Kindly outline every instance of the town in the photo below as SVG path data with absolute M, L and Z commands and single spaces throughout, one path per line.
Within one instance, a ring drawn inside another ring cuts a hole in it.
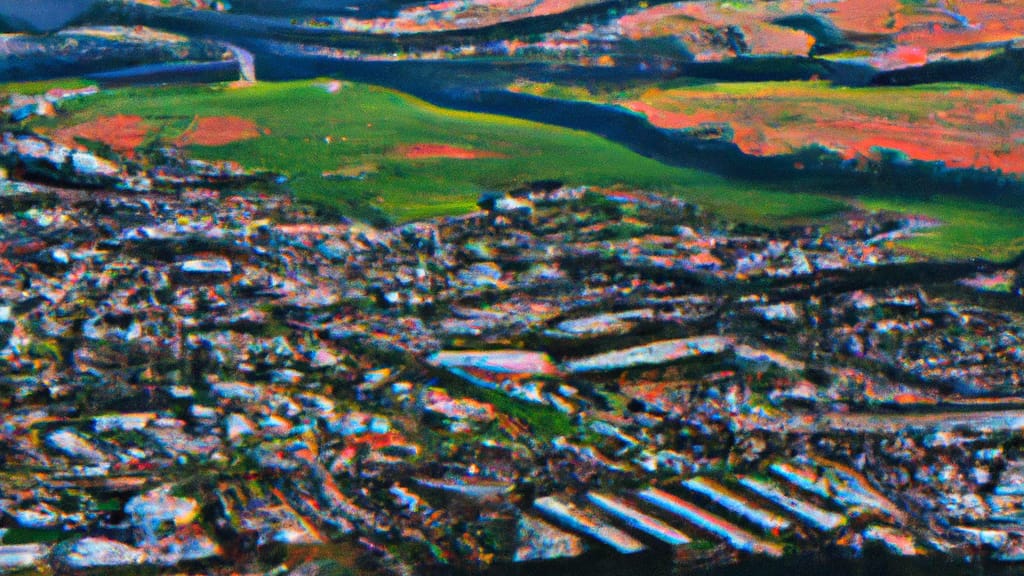
M 887 554 L 1012 563 L 1024 560 L 1024 456 L 1021 451 L 1024 336 L 1017 271 L 979 262 L 930 262 L 901 249 L 900 239 L 928 233 L 938 222 L 911 214 L 851 210 L 829 226 L 767 229 L 722 220 L 685 199 L 631 189 L 566 186 L 553 180 L 483 194 L 474 213 L 383 227 L 331 216 L 294 202 L 280 177 L 228 162 L 199 162 L 168 146 L 141 160 L 120 163 L 18 128 L 0 136 L 0 435 L 0 573 L 107 572 L 122 568 L 213 574 L 317 574 L 302 550 L 344 549 L 360 568 L 387 574 L 482 573 L 504 564 L 532 565 L 601 551 L 618 556 L 666 551 L 678 570 L 829 549 L 854 557 L 874 548 Z M 6 112 L 14 122 L 97 91 L 91 87 L 13 98 Z

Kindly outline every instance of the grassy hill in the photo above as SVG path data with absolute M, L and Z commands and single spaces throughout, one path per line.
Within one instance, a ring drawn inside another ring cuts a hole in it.
M 329 93 L 322 82 L 304 82 L 264 83 L 245 88 L 199 87 L 131 88 L 108 91 L 90 98 L 68 103 L 61 119 L 36 121 L 35 128 L 45 131 L 118 114 L 141 116 L 155 138 L 171 141 L 184 133 L 195 117 L 235 116 L 254 121 L 263 135 L 217 147 L 191 146 L 193 157 L 214 160 L 235 160 L 250 168 L 261 168 L 288 175 L 299 198 L 352 213 L 372 204 L 396 221 L 470 211 L 482 190 L 512 188 L 535 180 L 556 179 L 568 184 L 623 185 L 678 193 L 728 217 L 768 224 L 829 214 L 844 207 L 843 203 L 820 195 L 794 195 L 753 185 L 739 184 L 694 170 L 669 167 L 590 134 L 497 116 L 445 110 L 392 90 L 346 82 L 336 94 Z M 425 144 L 443 145 L 483 156 L 478 158 L 414 157 L 407 152 Z M 340 172 L 340 178 L 324 178 L 324 172 Z
M 298 198 L 358 218 L 382 217 L 398 221 L 471 211 L 481 190 L 508 190 L 532 181 L 556 179 L 569 184 L 637 187 L 678 195 L 731 220 L 770 226 L 825 220 L 847 208 L 850 200 L 828 195 L 824 189 L 791 191 L 727 179 L 696 170 L 670 167 L 591 134 L 498 116 L 446 110 L 394 91 L 362 84 L 344 83 L 333 93 L 325 88 L 326 80 L 261 84 L 246 87 L 202 86 L 117 89 L 66 104 L 63 117 L 38 120 L 33 127 L 45 132 L 117 114 L 138 115 L 148 130 L 148 143 L 176 140 L 202 117 L 233 116 L 255 122 L 261 135 L 220 146 L 190 146 L 193 157 L 212 160 L 234 160 L 251 169 L 263 169 L 286 174 Z M 999 207 L 966 204 L 917 202 L 912 209 L 950 223 L 931 235 L 913 240 L 912 248 L 932 256 L 1008 258 L 1020 251 L 1024 230 L 1024 219 Z M 884 198 L 870 198 L 868 206 L 875 209 L 901 208 Z

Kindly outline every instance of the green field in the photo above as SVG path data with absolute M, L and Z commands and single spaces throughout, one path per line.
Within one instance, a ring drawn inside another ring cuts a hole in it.
M 249 169 L 263 169 L 287 175 L 297 198 L 357 218 L 381 218 L 400 221 L 472 211 L 481 190 L 508 190 L 538 180 L 558 180 L 570 185 L 625 186 L 679 195 L 728 220 L 771 226 L 824 220 L 849 207 L 849 200 L 804 187 L 798 194 L 775 187 L 728 179 L 697 170 L 666 166 L 592 134 L 498 116 L 446 110 L 394 91 L 367 85 L 347 83 L 334 95 L 323 88 L 324 80 L 260 84 L 251 87 L 203 86 L 117 89 L 84 99 L 66 102 L 61 118 L 36 120 L 33 126 L 43 131 L 114 114 L 140 115 L 153 129 L 151 144 L 177 137 L 198 116 L 237 116 L 254 121 L 266 134 L 260 137 L 217 147 L 192 147 L 192 156 L 210 160 L 236 160 Z M 1019 252 L 1024 234 L 1024 219 L 987 205 L 959 205 L 946 201 L 916 204 L 913 209 L 951 224 L 913 242 L 908 246 L 932 256 L 1007 258 Z M 399 148 L 419 144 L 441 144 L 496 154 L 501 157 L 468 159 L 404 157 Z M 366 173 L 364 179 L 327 179 L 323 172 Z M 870 208 L 899 208 L 898 203 L 872 198 Z M 967 225 L 980 219 L 985 225 Z
M 519 81 L 510 86 L 512 90 L 548 98 L 578 100 L 608 104 L 641 101 L 667 111 L 691 114 L 714 112 L 738 126 L 766 126 L 778 135 L 785 135 L 785 129 L 800 131 L 830 115 L 834 119 L 853 118 L 884 124 L 889 121 L 950 130 L 948 139 L 965 138 L 965 133 L 987 136 L 986 145 L 1001 153 L 1015 148 L 1000 149 L 1008 134 L 1024 125 L 1020 94 L 1005 90 L 959 83 L 928 84 L 916 86 L 855 88 L 838 87 L 824 81 L 728 82 L 698 82 L 685 78 L 661 84 L 608 89 Z M 928 198 L 895 192 L 865 191 L 865 196 L 850 201 L 866 209 L 914 212 L 940 220 L 945 226 L 902 243 L 905 248 L 937 259 L 984 258 L 997 261 L 1010 259 L 1024 252 L 1024 209 L 948 194 Z M 759 195 L 747 196 L 747 213 L 758 212 Z M 828 185 L 823 183 L 816 189 L 802 185 L 790 192 L 817 194 Z M 987 117 L 988 112 L 1008 105 L 1012 111 Z M 742 207 L 736 205 L 736 218 L 747 220 Z M 930 142 L 922 135 L 919 145 L 927 148 Z M 829 129 L 821 128 L 817 132 L 828 137 Z M 731 197 L 743 196 L 737 191 Z
M 727 217 L 765 224 L 832 213 L 844 204 L 820 195 L 794 195 L 753 185 L 737 184 L 699 171 L 669 167 L 590 134 L 492 115 L 459 112 L 439 108 L 394 91 L 360 84 L 348 84 L 337 94 L 329 94 L 318 82 L 264 83 L 240 90 L 221 87 L 132 88 L 112 91 L 68 104 L 59 125 L 72 125 L 105 115 L 130 114 L 142 116 L 166 138 L 174 138 L 197 116 L 238 116 L 255 121 L 268 135 L 215 148 L 193 147 L 193 157 L 214 160 L 235 160 L 252 169 L 264 169 L 288 175 L 298 198 L 361 216 L 367 205 L 376 206 L 386 215 L 398 221 L 471 211 L 481 191 L 510 189 L 536 180 L 555 179 L 569 184 L 620 185 L 677 193 Z M 500 154 L 502 158 L 457 159 L 441 158 L 407 159 L 396 148 L 423 143 L 442 144 Z M 321 174 L 361 166 L 375 167 L 363 180 L 330 180 Z M 37 127 L 52 127 L 54 121 L 40 120 Z M 751 201 L 762 208 L 752 210 Z
M 0 94 L 16 93 L 28 95 L 42 94 L 53 88 L 72 89 L 83 88 L 95 84 L 78 78 L 63 78 L 65 79 L 45 80 L 10 83 L 0 85 Z
M 939 259 L 959 259 L 982 258 L 994 261 L 1008 261 L 1024 252 L 1024 214 L 1018 209 L 1008 209 L 983 203 L 971 204 L 959 198 L 939 197 L 928 200 L 904 199 L 869 195 L 861 200 L 860 205 L 870 210 L 888 210 L 910 213 L 925 214 L 944 223 L 942 227 L 901 242 L 904 248 Z

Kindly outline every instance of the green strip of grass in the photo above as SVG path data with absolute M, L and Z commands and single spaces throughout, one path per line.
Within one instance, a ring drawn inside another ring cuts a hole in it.
M 938 197 L 926 200 L 871 196 L 860 201 L 863 206 L 871 210 L 888 210 L 925 215 L 943 222 L 942 227 L 923 231 L 917 236 L 901 242 L 902 247 L 926 256 L 942 260 L 981 258 L 996 261 L 1007 261 L 1024 252 L 1024 215 L 1018 210 L 981 203 L 972 203 L 962 199 L 946 197 Z
M 577 430 L 569 416 L 550 406 L 537 404 L 514 398 L 502 392 L 474 385 L 453 375 L 445 375 L 444 386 L 454 396 L 467 396 L 476 400 L 492 404 L 498 413 L 519 419 L 526 423 L 538 439 L 549 440 L 559 436 L 573 436 Z
M 499 413 L 520 419 L 528 424 L 532 432 L 539 438 L 547 440 L 560 436 L 572 436 L 576 431 L 576 427 L 572 424 L 569 416 L 549 406 L 543 406 L 516 399 L 497 391 L 471 386 L 472 389 L 465 388 L 461 390 L 470 396 L 482 401 L 492 404 Z
M 62 79 L 55 79 L 12 83 L 0 84 L 0 96 L 5 96 L 13 93 L 29 95 L 43 94 L 51 89 L 57 88 L 68 89 L 76 89 L 94 85 L 96 84 L 83 79 L 73 78 L 64 78 Z

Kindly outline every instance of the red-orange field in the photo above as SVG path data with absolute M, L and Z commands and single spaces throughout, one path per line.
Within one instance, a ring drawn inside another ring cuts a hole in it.
M 645 115 L 651 123 L 662 128 L 683 129 L 710 123 L 729 124 L 732 128 L 732 141 L 744 152 L 754 155 L 781 155 L 815 144 L 834 150 L 846 159 L 877 158 L 880 149 L 898 150 L 913 160 L 943 162 L 951 168 L 987 168 L 1015 174 L 1024 174 L 1024 120 L 1024 97 L 993 89 L 947 89 L 921 90 L 879 89 L 875 91 L 833 89 L 822 83 L 797 83 L 772 83 L 743 92 L 727 93 L 711 90 L 650 90 L 637 100 L 619 102 L 625 107 Z
M 827 21 L 860 51 L 873 52 L 872 64 L 882 69 L 916 66 L 937 60 L 986 58 L 1002 48 L 1004 44 L 1024 37 L 1024 0 L 924 0 L 912 2 L 901 0 L 774 0 L 770 2 L 727 3 L 714 0 L 690 0 L 631 11 L 616 20 L 621 35 L 632 40 L 670 36 L 685 45 L 697 61 L 711 61 L 736 57 L 732 47 L 723 43 L 721 36 L 727 29 L 739 29 L 751 55 L 807 55 L 815 40 L 806 33 L 777 23 L 780 17 L 813 14 Z
M 114 151 L 124 154 L 130 154 L 143 143 L 151 129 L 144 124 L 142 117 L 127 115 L 117 115 L 96 118 L 95 120 L 58 130 L 53 135 L 54 140 L 71 147 L 77 147 L 76 137 L 101 142 L 111 147 Z
M 439 158 L 460 159 L 505 158 L 506 156 L 496 152 L 475 150 L 442 144 L 419 143 L 400 147 L 396 151 L 403 157 L 409 159 Z
M 54 140 L 68 146 L 77 147 L 76 137 L 101 142 L 109 146 L 115 151 L 122 154 L 131 155 L 135 149 L 142 145 L 153 130 L 140 116 L 118 114 L 111 116 L 103 116 L 84 123 L 60 129 L 53 133 Z M 259 137 L 261 133 L 259 127 L 252 121 L 236 117 L 202 117 L 194 119 L 192 123 L 173 143 L 179 146 L 197 145 L 208 146 L 219 146 L 242 140 Z
M 919 4 L 889 0 L 845 0 L 841 2 L 818 3 L 812 8 L 818 15 L 826 17 L 840 30 L 852 38 L 860 36 L 892 39 L 897 46 L 918 48 L 926 54 L 941 53 L 954 49 L 972 46 L 991 49 L 993 44 L 1011 41 L 1024 35 L 1024 0 L 962 0 L 954 3 L 930 0 Z
M 887 35 L 896 32 L 903 6 L 899 0 L 846 0 L 842 2 L 832 2 L 815 4 L 814 8 L 817 13 L 827 18 L 840 30 L 851 35 Z
M 190 127 L 176 139 L 176 144 L 180 146 L 194 145 L 207 146 L 222 146 L 235 142 L 259 137 L 261 132 L 257 124 L 247 119 L 236 117 L 200 117 L 195 119 Z
M 801 11 L 800 4 L 791 0 L 780 2 L 757 4 L 738 9 L 727 7 L 715 2 L 693 2 L 666 4 L 628 14 L 619 19 L 618 24 L 624 36 L 634 40 L 670 36 L 676 37 L 692 54 L 697 61 L 715 61 L 735 56 L 730 47 L 714 40 L 715 33 L 709 31 L 723 31 L 731 26 L 740 27 L 751 54 L 756 55 L 793 55 L 806 56 L 814 44 L 814 38 L 805 32 L 773 24 L 770 19 L 777 17 L 788 9 L 797 12 Z

